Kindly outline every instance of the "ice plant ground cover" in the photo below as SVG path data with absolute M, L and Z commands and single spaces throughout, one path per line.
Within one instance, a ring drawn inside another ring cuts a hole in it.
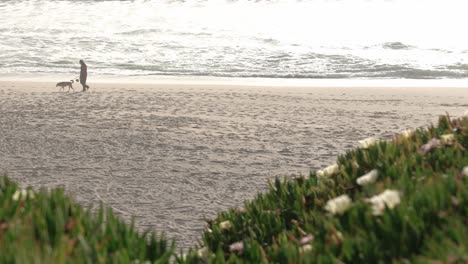
M 160 263 L 168 262 L 172 255 L 174 245 L 170 243 L 163 237 L 158 237 L 155 232 L 138 233 L 133 224 L 126 223 L 114 214 L 111 209 L 106 209 L 101 205 L 96 211 L 86 210 L 76 203 L 60 189 L 56 189 L 49 192 L 42 190 L 35 193 L 30 189 L 26 190 L 18 188 L 17 184 L 4 177 L 0 177 L 0 263 L 129 263 L 136 260 L 160 261 Z
M 271 183 L 269 192 L 259 194 L 253 201 L 245 202 L 243 210 L 233 209 L 218 214 L 217 218 L 209 222 L 207 227 L 213 231 L 203 233 L 203 244 L 211 253 L 201 258 L 192 251 L 180 263 L 238 263 L 363 263 L 394 262 L 425 263 L 433 261 L 456 263 L 468 263 L 468 178 L 463 175 L 464 168 L 468 165 L 468 117 L 451 120 L 449 116 L 441 116 L 438 125 L 398 135 L 392 141 L 381 141 L 363 146 L 339 156 L 337 162 L 340 170 L 329 177 L 321 177 L 314 172 L 306 177 L 282 180 L 278 179 Z M 328 213 L 329 205 L 344 195 L 350 196 L 351 205 L 347 202 L 342 214 Z M 362 186 L 357 183 L 358 178 L 374 170 L 378 171 L 378 178 Z M 421 150 L 422 146 L 433 139 L 438 139 L 442 142 L 426 151 Z M 383 210 L 376 216 L 371 197 L 377 197 Z M 220 229 L 218 224 L 226 221 L 231 223 L 231 229 Z M 453 140 L 440 140 L 448 134 L 453 134 Z M 232 250 L 232 244 L 243 250 Z
M 352 150 L 338 157 L 336 170 L 327 177 L 320 177 L 313 171 L 309 175 L 293 179 L 277 179 L 270 183 L 270 192 L 258 194 L 254 200 L 245 202 L 243 208 L 233 208 L 225 212 L 220 212 L 216 218 L 209 221 L 199 246 L 195 246 L 183 254 L 174 251 L 174 245 L 155 233 L 138 233 L 132 224 L 126 224 L 110 210 L 101 208 L 93 213 L 83 209 L 64 194 L 62 190 L 40 191 L 30 195 L 30 191 L 19 190 L 16 184 L 3 177 L 0 183 L 0 262 L 30 263 L 34 262 L 53 263 L 73 262 L 82 263 L 169 263 L 362 263 L 395 262 L 418 263 L 468 263 L 468 178 L 466 174 L 468 163 L 468 115 L 458 120 L 442 115 L 437 126 L 415 130 L 411 133 L 397 136 L 392 141 L 382 141 Z M 346 197 L 345 209 L 336 214 L 330 213 L 326 204 L 337 203 L 339 197 Z M 356 180 L 374 170 L 378 171 L 378 177 L 360 186 Z M 451 135 L 449 140 L 443 140 L 444 135 Z M 379 205 L 376 213 L 375 204 Z

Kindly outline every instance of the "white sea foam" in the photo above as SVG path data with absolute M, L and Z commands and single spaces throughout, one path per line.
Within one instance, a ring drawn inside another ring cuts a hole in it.
M 468 39 L 462 37 L 467 20 L 462 11 L 466 4 L 462 1 L 424 1 L 424 12 L 420 12 L 422 3 L 415 1 L 366 1 L 362 0 L 340 1 L 211 1 L 54 1 L 36 0 L 32 1 L 8 1 L 0 3 L 0 50 L 0 74 L 63 74 L 77 71 L 77 60 L 83 59 L 87 60 L 91 74 L 129 76 L 210 76 L 233 77 L 313 78 L 468 78 Z M 451 14 L 444 18 L 440 14 Z

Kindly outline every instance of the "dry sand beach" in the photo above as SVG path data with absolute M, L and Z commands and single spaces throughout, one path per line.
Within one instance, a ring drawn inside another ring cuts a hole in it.
M 311 169 L 318 169 L 334 161 L 337 155 L 356 146 L 358 140 L 373 136 L 384 139 L 405 129 L 421 127 L 436 121 L 439 114 L 461 115 L 468 107 L 468 88 L 358 88 L 282 87 L 170 84 L 92 84 L 89 93 L 58 92 L 54 82 L 35 82 L 1 81 L 0 86 L 0 170 L 25 186 L 30 184 L 36 188 L 62 186 L 83 205 L 96 205 L 102 201 L 128 220 L 135 215 L 138 228 L 150 228 L 166 232 L 167 237 L 176 239 L 180 247 L 187 247 L 198 240 L 204 225 L 204 219 L 214 217 L 216 213 L 231 207 L 242 206 L 242 201 L 253 198 L 257 192 L 267 190 L 267 180 L 279 176 L 305 174 Z

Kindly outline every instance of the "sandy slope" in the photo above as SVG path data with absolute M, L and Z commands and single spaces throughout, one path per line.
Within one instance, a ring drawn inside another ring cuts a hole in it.
M 437 114 L 450 113 L 458 116 L 468 109 L 468 89 L 406 88 L 297 88 L 206 85 L 189 85 L 97 84 L 87 93 L 62 93 L 51 83 L 0 81 L 0 169 L 24 185 L 45 186 L 64 186 L 81 204 L 90 205 L 103 201 L 128 219 L 134 214 L 139 228 L 153 228 L 166 231 L 167 236 L 176 238 L 179 246 L 186 247 L 197 240 L 204 225 L 203 219 L 214 217 L 216 213 L 229 207 L 242 205 L 243 200 L 252 198 L 257 192 L 265 190 L 269 177 L 307 172 L 310 168 L 317 169 L 335 160 L 336 155 L 355 146 L 357 140 L 375 135 L 384 138 L 407 128 L 415 128 L 437 121 Z

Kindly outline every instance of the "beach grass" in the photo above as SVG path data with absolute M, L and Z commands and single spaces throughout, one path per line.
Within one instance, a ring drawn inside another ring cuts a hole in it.
M 468 263 L 468 144 L 468 117 L 453 119 L 447 116 L 441 116 L 436 126 L 404 132 L 390 140 L 369 139 L 361 142 L 361 146 L 338 157 L 335 164 L 306 176 L 272 180 L 268 193 L 260 193 L 251 201 L 246 201 L 243 207 L 220 212 L 216 218 L 208 222 L 199 245 L 195 245 L 184 254 L 176 252 L 174 243 L 153 232 L 138 233 L 132 223 L 128 225 L 111 211 L 101 205 L 97 211 L 85 210 L 59 189 L 35 192 L 30 189 L 22 190 L 5 176 L 0 182 L 0 263 L 30 263 L 38 260 L 45 263 L 100 263 L 140 263 L 145 260 L 154 263 L 307 263 L 429 263 Z
M 42 190 L 35 192 L 31 189 L 20 189 L 17 184 L 3 176 L 0 181 L 0 263 L 125 263 L 148 260 L 152 262 L 166 263 L 173 254 L 174 243 L 168 242 L 163 236 L 159 236 L 154 232 L 138 233 L 133 223 L 128 224 L 114 214 L 112 209 L 105 209 L 102 205 L 94 211 L 88 209 L 86 210 L 73 201 L 71 197 L 65 195 L 63 189 L 55 189 L 50 191 Z

